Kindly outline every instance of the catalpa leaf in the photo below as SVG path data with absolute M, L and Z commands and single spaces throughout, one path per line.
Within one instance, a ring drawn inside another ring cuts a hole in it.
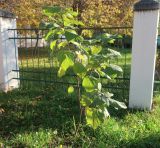
M 119 72 L 123 72 L 122 68 L 120 66 L 112 64 L 108 65 L 114 70 Z
M 101 52 L 102 48 L 101 46 L 91 46 L 91 50 L 92 54 L 97 54 Z
M 66 57 L 62 63 L 58 72 L 58 76 L 61 77 L 65 75 L 65 73 L 70 66 L 71 68 L 74 64 L 74 63 L 71 58 L 66 55 L 65 54 Z
M 54 50 L 56 46 L 57 40 L 55 40 L 51 42 L 50 47 L 53 51 Z
M 78 37 L 78 33 L 77 35 L 76 31 L 72 30 L 68 30 L 65 32 L 65 36 L 68 42 L 69 41 L 70 41 L 77 38 Z
M 120 52 L 118 52 L 112 49 L 108 48 L 108 50 L 111 54 L 113 56 L 121 56 Z
M 88 125 L 90 126 L 94 129 L 95 129 L 101 124 L 101 120 L 100 122 L 96 109 L 92 108 L 86 107 L 86 120 Z
M 60 68 L 58 72 L 58 77 L 61 77 L 65 75 L 65 70 L 61 68 Z
M 103 112 L 104 114 L 104 118 L 108 118 L 110 115 L 107 109 L 105 108 Z
M 124 109 L 127 109 L 127 106 L 124 104 L 126 103 L 120 102 L 119 101 L 109 98 L 109 101 L 113 106 Z
M 94 83 L 92 79 L 88 77 L 85 77 L 83 80 L 82 85 L 85 89 L 87 92 L 93 92 L 95 87 Z
M 68 45 L 68 42 L 66 41 L 64 41 L 58 44 L 58 46 L 59 50 L 61 47 L 64 47 Z
M 63 50 L 59 50 L 57 54 L 57 57 L 60 64 L 66 59 L 66 54 L 73 62 L 74 60 L 74 54 L 72 52 Z
M 74 92 L 74 87 L 72 86 L 71 85 L 68 89 L 68 93 L 70 94 Z
M 74 64 L 73 69 L 76 74 L 82 74 L 87 72 L 86 68 L 80 63 L 78 62 Z
M 90 105 L 92 103 L 92 99 L 89 97 L 85 95 L 82 95 L 81 100 L 80 101 L 81 105 L 85 107 Z
M 98 90 L 101 91 L 102 89 L 102 84 L 100 83 L 98 83 Z

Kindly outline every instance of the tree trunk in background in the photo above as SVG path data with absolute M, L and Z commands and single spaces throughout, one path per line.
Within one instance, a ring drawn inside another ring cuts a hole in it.
M 84 8 L 85 10 L 85 0 L 74 0 L 73 2 L 73 6 L 72 7 L 74 11 L 78 12 L 78 20 L 81 21 L 82 21 L 82 18 L 81 13 L 82 15 Z M 82 33 L 82 29 L 79 27 L 78 35 L 79 34 L 81 34 Z
M 81 22 L 82 18 L 81 15 L 83 11 L 85 8 L 85 0 L 74 0 L 73 3 L 73 9 L 74 11 L 78 11 L 78 20 L 80 20 Z

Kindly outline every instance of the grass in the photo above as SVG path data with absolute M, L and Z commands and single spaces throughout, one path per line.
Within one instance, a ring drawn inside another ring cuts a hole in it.
M 160 146 L 160 95 L 156 95 L 154 99 L 153 108 L 152 112 L 129 110 L 114 110 L 111 106 L 109 110 L 111 114 L 111 118 L 107 119 L 105 123 L 95 130 L 84 124 L 84 121 L 80 123 L 79 118 L 79 112 L 76 92 L 71 95 L 66 94 L 68 85 L 62 85 L 58 84 L 41 86 L 41 82 L 32 82 L 24 81 L 22 84 L 26 86 L 21 89 L 6 93 L 0 93 L 0 147 L 14 147 L 18 148 L 29 147 L 43 148 L 54 147 L 96 147 L 101 148 L 112 147 L 133 147 L 142 148 L 151 147 L 155 148 Z M 46 75 L 52 68 L 50 62 L 47 58 L 41 57 L 40 60 L 37 58 L 25 60 L 21 58 L 21 69 L 35 71 L 43 70 L 43 74 L 37 73 L 21 73 L 22 77 L 41 80 L 46 80 L 55 79 L 51 76 Z M 125 50 L 126 54 L 122 50 L 122 58 L 112 62 L 118 63 L 124 68 L 127 76 L 129 75 L 130 64 L 131 56 L 130 51 Z M 110 89 L 111 92 L 115 92 L 115 99 L 122 100 L 128 104 L 128 90 L 126 93 L 121 90 L 116 90 Z M 117 86 L 119 83 L 124 85 L 127 83 L 115 81 Z M 33 66 L 33 59 L 36 64 Z M 127 67 L 123 67 L 126 63 Z
M 0 109 L 0 136 L 1 145 L 13 147 L 62 147 L 60 146 L 67 147 L 109 147 L 158 147 L 160 144 L 160 100 L 160 96 L 156 96 L 154 102 L 154 107 L 152 112 L 142 111 L 122 110 L 116 111 L 110 108 L 111 118 L 107 120 L 104 124 L 99 127 L 98 129 L 94 130 L 82 123 L 80 125 L 78 116 L 79 112 L 77 106 L 76 96 L 69 96 L 65 94 L 65 88 L 52 87 L 45 89 L 41 92 L 35 90 L 27 92 L 23 90 L 10 92 L 6 94 L 1 92 L 0 98 L 1 102 Z M 63 89 L 64 91 L 60 91 Z

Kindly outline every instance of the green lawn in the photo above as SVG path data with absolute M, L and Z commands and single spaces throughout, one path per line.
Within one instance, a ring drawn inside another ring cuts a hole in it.
M 0 93 L 0 147 L 14 147 L 18 148 L 29 147 L 43 148 L 54 147 L 96 147 L 100 148 L 117 147 L 142 147 L 147 148 L 155 147 L 160 147 L 160 93 L 154 96 L 153 110 L 150 112 L 144 111 L 122 110 L 114 110 L 111 106 L 109 109 L 111 116 L 105 123 L 95 130 L 92 129 L 84 124 L 84 120 L 80 124 L 79 117 L 79 112 L 76 92 L 71 95 L 66 94 L 68 85 L 57 84 L 49 85 L 44 85 L 41 87 L 41 82 L 31 82 L 25 81 L 21 84 L 26 86 L 18 90 L 15 90 L 6 94 L 4 93 Z M 22 70 L 38 71 L 40 69 L 46 73 L 21 73 L 21 76 L 28 79 L 32 78 L 46 80 L 55 79 L 53 75 L 49 76 L 47 74 L 52 68 L 48 59 L 44 57 L 25 60 L 22 58 L 20 61 Z M 126 55 L 123 50 L 121 59 L 114 60 L 112 63 L 117 63 L 122 66 L 125 71 L 127 76 L 129 76 L 131 56 L 130 51 L 124 51 L 128 53 Z M 115 99 L 122 100 L 128 104 L 128 91 L 126 92 L 119 90 L 108 89 L 112 92 L 115 92 Z M 115 81 L 117 85 L 121 84 L 125 85 L 127 83 Z M 33 59 L 34 61 L 35 65 L 33 65 Z
M 102 148 L 109 147 L 160 147 L 160 97 L 155 97 L 154 102 L 154 106 L 152 112 L 143 111 L 121 110 L 116 111 L 110 108 L 111 118 L 107 120 L 104 124 L 97 129 L 95 131 L 84 124 L 79 124 L 79 121 L 77 105 L 76 96 L 66 96 L 65 88 L 54 87 L 44 89 L 41 93 L 37 90 L 26 92 L 28 91 L 14 91 L 7 94 L 1 93 L 0 98 L 1 102 L 0 109 L 0 140 L 2 145 L 13 147 L 56 147 L 60 147 L 61 145 L 71 147 L 98 147 Z

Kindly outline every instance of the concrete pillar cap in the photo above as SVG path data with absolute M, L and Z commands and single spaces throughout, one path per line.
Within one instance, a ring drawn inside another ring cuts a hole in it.
M 9 18 L 16 18 L 16 16 L 12 13 L 5 10 L 0 9 L 0 17 Z
M 160 7 L 160 3 L 154 0 L 141 0 L 135 4 L 134 7 L 134 11 L 145 11 L 158 10 Z

